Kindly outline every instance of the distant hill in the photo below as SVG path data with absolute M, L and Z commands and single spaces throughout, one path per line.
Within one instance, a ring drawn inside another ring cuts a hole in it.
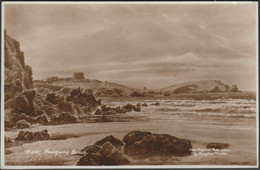
M 199 81 L 189 82 L 173 85 L 172 86 L 161 89 L 162 93 L 165 94 L 169 93 L 170 94 L 187 93 L 191 93 L 210 92 L 235 92 L 239 91 L 236 85 L 228 86 L 230 85 L 225 84 L 218 80 L 202 80 L 204 81 Z

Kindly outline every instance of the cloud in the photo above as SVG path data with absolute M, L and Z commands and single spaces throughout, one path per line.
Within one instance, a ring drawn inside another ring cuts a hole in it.
M 5 27 L 10 35 L 21 42 L 21 47 L 25 54 L 25 62 L 32 66 L 34 78 L 42 78 L 52 75 L 70 76 L 76 71 L 84 71 L 90 77 L 119 82 L 125 85 L 138 86 L 144 86 L 148 84 L 156 88 L 171 83 L 193 79 L 212 79 L 216 78 L 238 82 L 243 86 L 252 88 L 253 84 L 243 85 L 240 79 L 252 77 L 255 73 L 256 51 L 256 3 L 238 5 L 197 5 L 155 4 L 151 5 L 116 4 L 52 5 L 5 5 Z M 241 70 L 248 70 L 245 74 L 241 74 Z M 134 81 L 144 79 L 143 83 Z M 251 82 L 256 81 L 254 77 Z M 159 81 L 161 83 L 153 83 Z

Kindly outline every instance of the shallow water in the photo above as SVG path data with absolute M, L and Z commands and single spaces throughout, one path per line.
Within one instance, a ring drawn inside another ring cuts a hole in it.
M 60 140 L 53 140 L 41 141 L 30 143 L 25 143 L 19 146 L 14 146 L 6 149 L 11 153 L 5 155 L 5 161 L 6 165 L 75 165 L 81 156 L 73 154 L 79 151 L 86 146 L 94 144 L 98 140 L 111 134 L 120 139 L 129 132 L 135 130 L 150 131 L 154 133 L 166 133 L 177 137 L 191 140 L 194 149 L 205 148 L 208 143 L 213 142 L 222 142 L 230 144 L 230 150 L 224 155 L 214 153 L 214 155 L 198 155 L 200 153 L 195 151 L 190 156 L 182 157 L 156 157 L 140 158 L 136 160 L 132 160 L 133 164 L 139 165 L 150 164 L 170 164 L 174 165 L 197 164 L 236 165 L 240 164 L 249 165 L 256 165 L 256 104 L 255 100 L 243 99 L 228 99 L 206 100 L 149 99 L 144 99 L 137 101 L 130 100 L 112 101 L 114 100 L 105 101 L 105 104 L 112 106 L 124 105 L 127 103 L 137 104 L 138 103 L 147 103 L 149 107 L 142 107 L 142 112 L 128 112 L 125 116 L 135 117 L 128 122 L 85 123 L 51 126 L 37 126 L 28 130 L 33 131 L 47 129 L 52 137 L 57 135 L 60 139 L 65 136 L 68 139 Z M 12 139 L 16 137 L 19 131 L 6 132 L 6 135 Z M 155 102 L 159 102 L 161 106 L 149 106 Z

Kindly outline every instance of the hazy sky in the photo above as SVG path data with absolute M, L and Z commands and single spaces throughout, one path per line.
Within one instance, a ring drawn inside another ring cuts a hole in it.
M 74 72 L 79 71 L 84 72 L 86 78 L 92 78 L 110 81 L 133 87 L 161 88 L 180 82 L 210 79 L 220 80 L 228 84 L 236 84 L 243 90 L 256 90 L 256 43 L 257 31 L 256 26 L 257 18 L 257 2 L 248 4 L 192 4 L 188 5 L 180 4 L 72 4 L 68 5 L 56 4 L 33 4 L 5 4 L 5 26 L 7 33 L 21 43 L 21 49 L 25 55 L 25 62 L 33 68 L 33 76 L 35 80 L 52 76 L 72 76 Z

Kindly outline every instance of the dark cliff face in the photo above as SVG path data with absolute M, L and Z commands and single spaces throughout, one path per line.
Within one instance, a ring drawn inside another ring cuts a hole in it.
M 11 98 L 25 90 L 33 88 L 32 75 L 32 71 L 31 67 L 25 64 L 24 59 L 24 53 L 21 51 L 19 42 L 13 39 L 8 35 L 5 32 L 4 43 L 5 52 L 4 57 L 4 64 L 5 68 L 4 75 L 5 81 L 4 79 L 5 87 L 4 85 L 5 95 L 5 101 Z

